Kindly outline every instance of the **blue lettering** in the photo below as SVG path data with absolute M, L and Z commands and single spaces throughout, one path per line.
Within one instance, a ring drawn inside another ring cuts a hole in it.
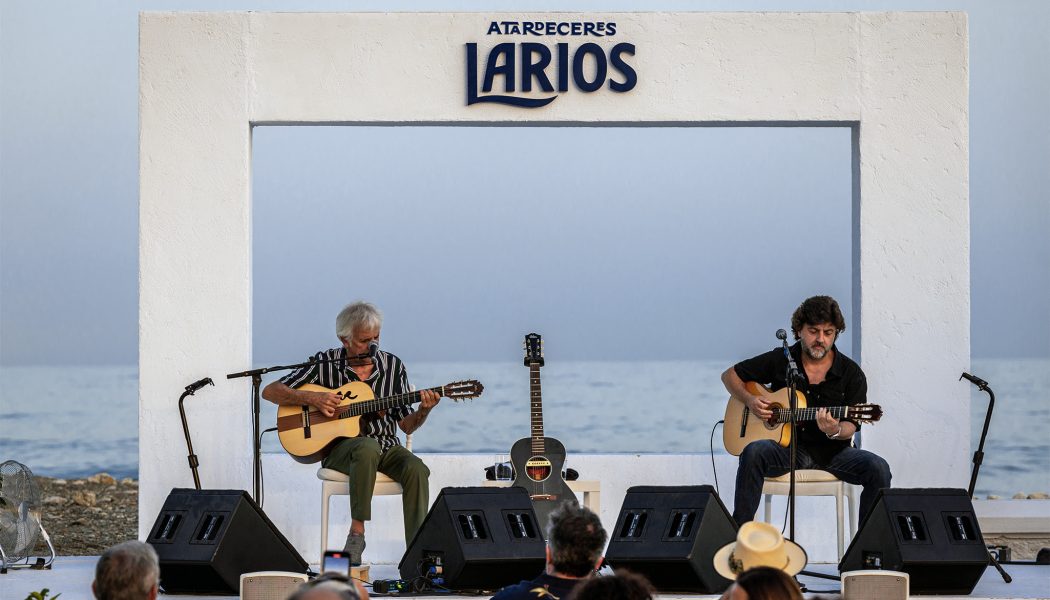
M 614 36 L 616 33 L 616 24 L 615 22 L 611 22 L 606 24 L 607 35 L 610 36 Z
M 634 69 L 629 65 L 625 63 L 622 57 L 623 54 L 628 54 L 632 56 L 636 53 L 634 44 L 626 43 L 619 43 L 614 46 L 610 52 L 610 60 L 612 67 L 620 72 L 624 77 L 624 82 L 618 82 L 610 78 L 609 83 L 609 88 L 615 92 L 626 92 L 634 88 L 637 83 L 637 75 Z
M 559 67 L 558 72 L 558 92 L 564 92 L 568 91 L 569 66 L 568 51 L 568 43 L 558 43 L 558 63 Z
M 607 71 L 607 63 L 605 54 L 601 47 L 594 43 L 584 43 L 576 52 L 573 58 L 573 79 L 577 87 L 585 92 L 593 92 L 601 88 L 606 79 Z M 587 55 L 593 55 L 596 65 L 595 80 L 590 82 L 586 80 L 583 68 L 583 63 Z
M 483 92 L 491 92 L 493 84 L 494 77 L 501 74 L 504 78 L 504 92 L 515 92 L 514 64 L 515 60 L 515 45 L 512 43 L 502 43 L 496 45 L 490 53 L 486 67 L 485 77 L 482 89 Z M 497 61 L 501 56 L 505 59 L 502 66 L 497 65 Z
M 488 30 L 486 35 L 497 34 L 501 34 L 501 32 L 498 23 L 493 21 L 491 22 Z
M 551 52 L 547 46 L 537 43 L 522 43 L 522 54 L 521 58 L 522 74 L 522 92 L 528 92 L 532 91 L 532 81 L 534 77 L 544 92 L 553 92 L 554 89 L 545 73 L 545 69 L 551 63 Z M 539 54 L 539 60 L 533 63 L 532 59 L 534 54 Z

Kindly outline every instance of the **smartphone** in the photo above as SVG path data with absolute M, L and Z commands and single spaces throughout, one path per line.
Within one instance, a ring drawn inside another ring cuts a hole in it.
M 350 576 L 350 558 L 349 554 L 341 551 L 334 551 L 330 550 L 325 552 L 322 559 L 321 570 L 322 573 L 332 571 L 338 572 Z

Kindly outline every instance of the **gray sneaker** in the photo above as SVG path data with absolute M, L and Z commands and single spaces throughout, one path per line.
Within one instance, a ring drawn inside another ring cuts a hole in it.
M 349 557 L 351 566 L 360 566 L 362 563 L 362 557 L 366 544 L 364 535 L 360 535 L 351 533 L 347 537 L 343 550 Z

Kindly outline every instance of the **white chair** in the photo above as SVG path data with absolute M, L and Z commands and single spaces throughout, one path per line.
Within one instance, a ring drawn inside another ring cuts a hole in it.
M 856 535 L 856 526 L 857 500 L 855 486 L 845 483 L 826 471 L 804 469 L 796 471 L 795 496 L 834 496 L 836 501 L 836 514 L 838 553 L 839 558 L 843 556 L 845 545 L 843 522 L 843 501 L 848 500 L 849 534 L 850 540 Z M 773 478 L 765 478 L 763 487 L 765 522 L 770 523 L 772 514 L 772 495 L 787 496 L 790 488 L 789 474 Z
M 322 482 L 321 536 L 320 558 L 324 556 L 324 552 L 328 549 L 329 501 L 332 495 L 344 495 L 349 496 L 349 476 L 333 469 L 321 467 L 317 472 L 317 476 Z M 377 472 L 373 496 L 392 495 L 399 495 L 403 492 L 401 485 L 383 473 Z M 412 435 L 407 435 L 405 449 L 412 450 Z

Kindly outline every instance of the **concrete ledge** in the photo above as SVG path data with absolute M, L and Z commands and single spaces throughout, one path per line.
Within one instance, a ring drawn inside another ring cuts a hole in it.
M 1050 500 L 973 500 L 974 508 L 978 518 L 982 533 L 986 536 L 997 534 L 1040 534 L 1050 539 Z

